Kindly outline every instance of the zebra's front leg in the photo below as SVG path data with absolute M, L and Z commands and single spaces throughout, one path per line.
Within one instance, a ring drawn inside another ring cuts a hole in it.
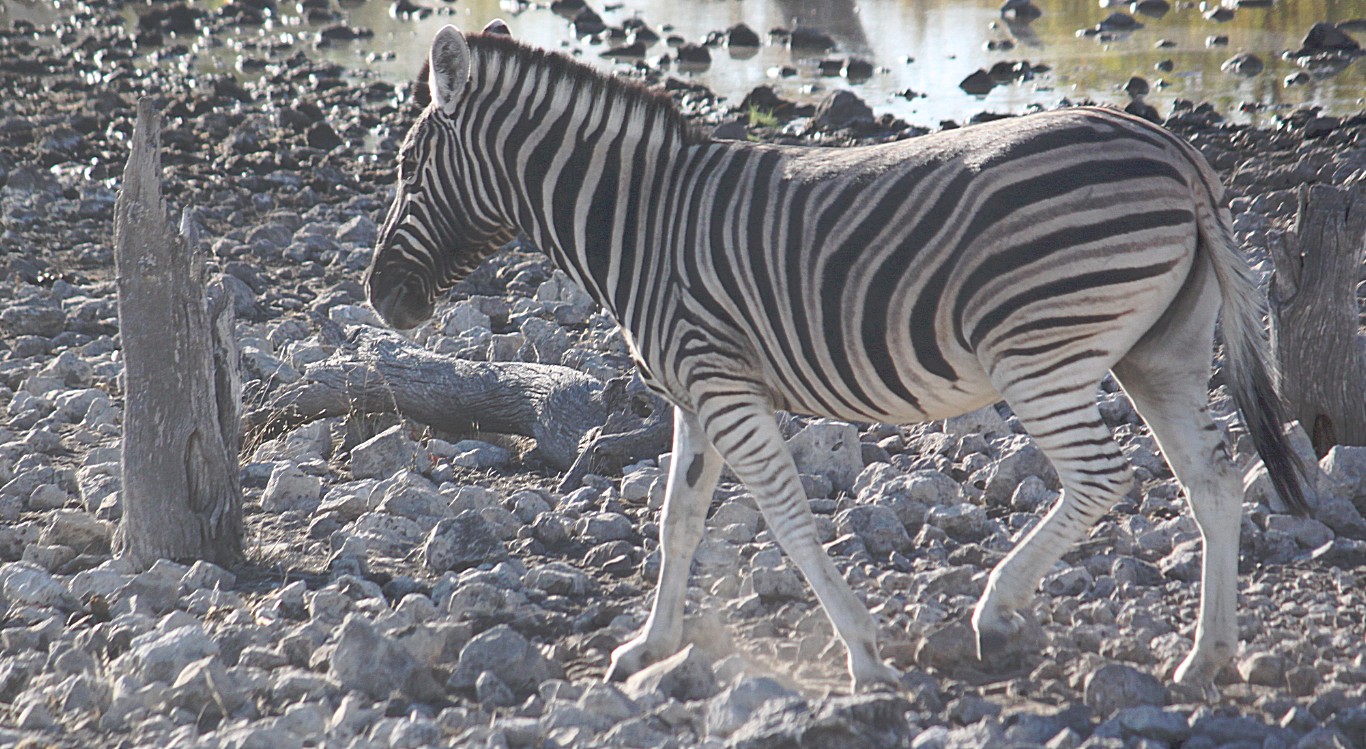
M 847 650 L 849 670 L 855 691 L 899 686 L 899 674 L 881 661 L 876 640 L 876 625 L 865 604 L 853 592 L 818 541 L 815 524 L 794 463 L 776 423 L 771 404 L 757 395 L 729 393 L 709 399 L 700 411 L 703 427 L 715 448 L 754 495 L 761 513 L 779 544 L 808 581 Z
M 661 567 L 655 598 L 641 634 L 614 650 L 606 676 L 607 680 L 620 680 L 643 668 L 676 652 L 681 645 L 687 584 L 694 553 L 704 534 L 704 522 L 723 462 L 707 439 L 694 414 L 676 408 L 671 462 L 660 524 Z

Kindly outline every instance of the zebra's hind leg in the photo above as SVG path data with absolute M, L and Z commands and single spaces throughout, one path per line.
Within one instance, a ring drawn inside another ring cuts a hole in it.
M 655 597 L 642 633 L 614 650 L 606 679 L 621 680 L 651 663 L 673 654 L 681 645 L 684 617 L 684 607 L 691 563 L 696 549 L 704 534 L 704 523 L 722 465 L 720 457 L 707 439 L 695 415 L 680 408 L 675 410 L 672 456 L 660 526 L 661 567 Z
M 1194 343 L 1165 348 L 1167 352 L 1135 350 L 1115 367 L 1116 375 L 1154 435 L 1171 469 L 1185 490 L 1203 541 L 1200 609 L 1193 650 L 1173 674 L 1176 683 L 1199 690 L 1209 699 L 1218 699 L 1213 678 L 1236 652 L 1238 637 L 1236 613 L 1238 551 L 1243 483 L 1223 434 L 1208 413 L 1206 385 L 1210 368 L 1204 359 L 1193 365 L 1179 352 L 1208 350 L 1209 336 Z
M 793 460 L 774 418 L 772 405 L 763 397 L 742 392 L 710 397 L 699 413 L 711 442 L 754 495 L 759 508 L 778 543 L 808 581 L 842 642 L 847 648 L 849 670 L 855 691 L 898 686 L 899 674 L 881 661 L 876 640 L 876 625 L 865 604 L 854 594 L 817 539 L 816 527 Z
M 1017 611 L 1027 606 L 1042 579 L 1056 561 L 1091 529 L 1101 516 L 1127 492 L 1133 481 L 1132 471 L 1101 418 L 1093 393 L 1093 380 L 1088 380 L 1084 386 L 1034 393 L 1016 383 L 1000 389 L 1025 427 L 1053 464 L 1064 488 L 1056 505 L 993 570 L 972 617 L 980 658 L 1005 649 L 1019 630 L 1021 622 Z M 1036 390 L 1047 388 L 1036 379 L 1025 382 Z

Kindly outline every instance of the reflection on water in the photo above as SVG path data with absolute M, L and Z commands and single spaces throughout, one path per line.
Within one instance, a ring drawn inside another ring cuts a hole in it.
M 914 124 L 933 125 L 944 119 L 962 120 L 979 111 L 1018 112 L 1031 105 L 1052 106 L 1062 99 L 1125 103 L 1122 87 L 1131 76 L 1145 77 L 1154 87 L 1147 100 L 1165 114 L 1176 97 L 1209 102 L 1234 121 L 1262 121 L 1269 114 L 1238 111 L 1248 101 L 1272 108 L 1312 103 L 1339 115 L 1361 110 L 1366 89 L 1366 63 L 1359 60 L 1334 77 L 1289 87 L 1283 80 L 1300 69 L 1280 53 L 1295 48 L 1315 21 L 1339 22 L 1366 15 L 1364 0 L 1278 0 L 1270 8 L 1242 8 L 1224 23 L 1204 19 L 1195 3 L 1173 0 L 1174 10 L 1159 18 L 1137 15 L 1144 28 L 1106 42 L 1076 34 L 1128 5 L 1103 8 L 1097 0 L 1036 0 L 1044 15 L 1027 26 L 1010 27 L 999 19 L 1000 0 L 632 0 L 592 3 L 610 26 L 637 16 L 657 30 L 700 42 L 709 34 L 742 22 L 757 31 L 766 44 L 755 54 L 732 57 L 724 48 L 713 50 L 711 67 L 698 73 L 673 73 L 697 80 L 735 104 L 757 85 L 771 85 L 785 98 L 814 102 L 832 88 L 852 88 L 880 112 L 890 112 Z M 418 68 L 432 34 L 446 22 L 475 30 L 494 17 L 506 17 L 516 37 L 581 57 L 607 69 L 628 67 L 599 57 L 608 45 L 573 40 L 567 20 L 541 7 L 510 14 L 516 0 L 408 0 L 434 12 L 395 17 L 392 2 L 343 0 L 339 9 L 346 24 L 375 32 L 372 38 L 337 43 L 317 53 L 353 68 L 368 68 L 394 83 L 406 81 Z M 201 67 L 242 70 L 241 57 L 293 53 L 273 41 L 312 50 L 324 25 L 306 23 L 294 0 L 280 0 L 278 18 L 261 29 L 243 29 L 237 39 L 193 43 Z M 822 76 L 817 59 L 800 59 L 766 32 L 795 25 L 823 30 L 839 44 L 826 58 L 860 57 L 872 61 L 878 70 L 868 81 L 853 84 L 837 76 Z M 1020 60 L 1050 66 L 1052 73 L 1019 83 L 994 87 L 986 96 L 970 96 L 957 85 L 977 69 Z M 62 3 L 0 0 L 0 22 L 17 17 L 40 23 Z M 1220 64 L 1238 52 L 1254 53 L 1267 64 L 1262 74 L 1246 79 L 1220 71 Z M 647 61 L 672 51 L 661 42 L 647 50 Z M 1207 36 L 1226 35 L 1227 46 L 1207 47 Z M 786 65 L 796 68 L 796 75 L 778 78 L 773 71 Z M 201 1 L 200 6 L 217 7 L 223 2 Z

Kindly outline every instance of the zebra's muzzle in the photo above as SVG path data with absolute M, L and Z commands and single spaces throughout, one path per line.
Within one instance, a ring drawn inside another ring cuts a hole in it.
M 421 279 L 415 276 L 410 276 L 390 284 L 382 275 L 376 274 L 371 276 L 368 286 L 368 294 L 371 305 L 385 322 L 396 329 L 405 330 L 416 328 L 431 318 L 434 310 L 434 300 L 427 284 L 422 283 Z

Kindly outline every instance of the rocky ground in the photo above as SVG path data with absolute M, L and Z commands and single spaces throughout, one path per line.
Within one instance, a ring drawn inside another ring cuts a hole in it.
M 121 2 L 76 2 L 69 24 L 0 29 L 0 264 L 4 280 L 0 355 L 0 745 L 79 747 L 1011 747 L 1366 748 L 1366 448 L 1337 448 L 1319 463 L 1315 519 L 1277 514 L 1254 486 L 1243 526 L 1240 654 L 1221 677 L 1222 700 L 1204 705 L 1170 687 L 1169 675 L 1192 639 L 1198 583 L 1198 534 L 1148 433 L 1112 382 L 1102 392 L 1103 409 L 1143 482 L 1045 581 L 1020 654 L 988 665 L 975 661 L 967 619 L 989 569 L 1057 493 L 1051 470 L 1004 409 L 919 427 L 786 420 L 827 549 L 881 622 L 885 655 L 906 674 L 903 693 L 848 696 L 842 655 L 821 612 L 740 485 L 721 485 L 696 564 L 685 654 L 620 686 L 600 682 L 610 652 L 642 624 L 658 564 L 656 514 L 668 455 L 651 456 L 566 494 L 554 490 L 559 477 L 526 442 L 490 434 L 436 434 L 407 423 L 328 419 L 249 446 L 243 460 L 249 562 L 237 569 L 163 562 L 137 573 L 110 557 L 111 531 L 119 517 L 120 357 L 112 269 L 112 210 L 138 95 L 154 95 L 165 115 L 166 194 L 177 207 L 192 206 L 211 259 L 235 294 L 247 406 L 260 403 L 337 349 L 357 327 L 378 325 L 359 284 L 391 186 L 394 148 L 410 117 L 402 89 L 309 57 L 316 44 L 343 43 L 349 28 L 325 24 L 293 45 L 252 49 L 245 81 L 195 74 L 174 31 L 249 22 L 272 0 L 250 0 L 206 12 L 178 4 L 130 5 L 142 20 L 126 24 Z M 474 359 L 563 362 L 605 379 L 630 369 L 619 334 L 539 253 L 509 252 L 487 262 L 415 338 L 426 349 Z M 1167 113 L 1166 125 L 1196 143 L 1229 183 L 1237 233 L 1266 273 L 1263 247 L 1289 228 L 1299 184 L 1366 185 L 1366 119 L 1287 113 L 1269 130 L 1229 126 L 1205 106 Z M 808 117 L 755 91 L 779 117 L 758 119 L 687 84 L 656 74 L 690 114 L 731 136 L 842 143 L 917 135 L 844 94 Z M 1214 400 L 1246 466 L 1253 457 L 1216 375 Z M 845 448 L 815 456 L 809 445 L 839 443 Z

